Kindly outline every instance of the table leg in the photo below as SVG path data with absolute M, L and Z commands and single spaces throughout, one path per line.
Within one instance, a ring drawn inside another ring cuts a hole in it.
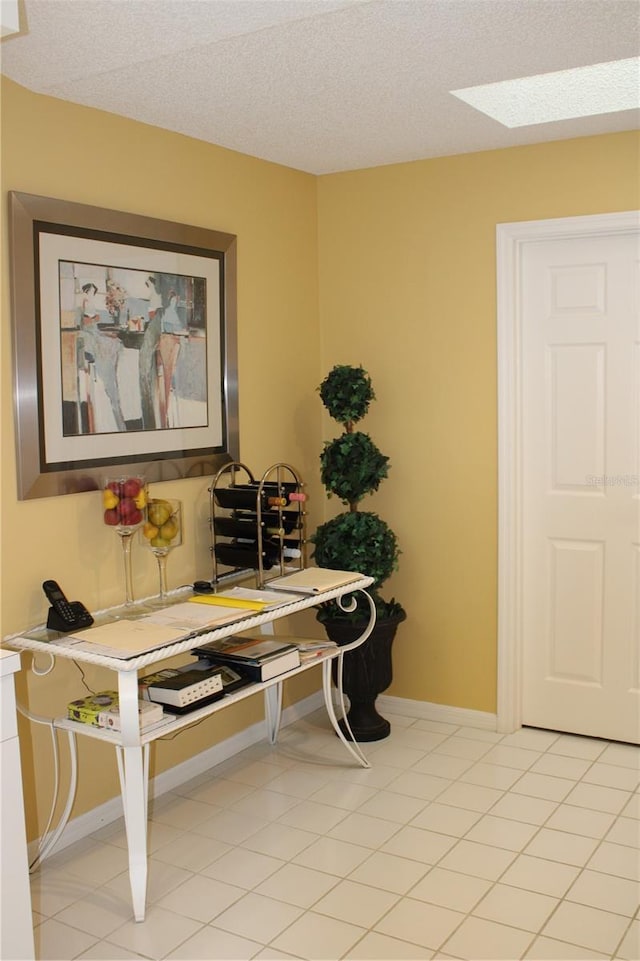
M 323 690 L 326 708 L 329 718 L 336 733 L 353 757 L 365 768 L 369 768 L 370 764 L 352 735 L 352 741 L 346 738 L 336 716 L 333 699 L 331 668 L 332 660 L 324 660 L 323 665 Z M 351 734 L 347 719 L 347 714 L 342 686 L 342 677 L 343 655 L 339 654 L 337 660 L 337 687 L 338 699 L 343 721 L 349 732 Z
M 265 718 L 269 743 L 276 744 L 281 721 L 282 709 L 282 683 L 280 682 L 264 690 L 265 710 Z
M 270 744 L 276 744 L 281 722 L 282 708 L 282 683 L 278 683 L 264 690 L 265 718 L 267 730 L 267 736 Z M 267 636 L 274 636 L 274 625 L 270 621 L 260 626 L 260 633 Z
M 137 672 L 119 672 L 119 708 L 121 723 L 122 746 L 117 748 L 120 779 L 127 839 L 130 882 L 135 921 L 143 921 L 145 916 L 147 877 L 147 813 L 148 791 L 148 746 L 143 747 L 140 742 L 140 732 L 138 710 L 138 695 Z

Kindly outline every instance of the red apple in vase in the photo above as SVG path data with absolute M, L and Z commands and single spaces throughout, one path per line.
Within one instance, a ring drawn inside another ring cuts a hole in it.
M 138 478 L 127 478 L 124 483 L 122 489 L 123 496 L 134 499 L 140 492 L 143 485 L 141 480 Z
M 103 481 L 102 501 L 104 523 L 114 528 L 122 543 L 125 572 L 126 605 L 133 605 L 133 584 L 131 574 L 131 562 L 129 549 L 134 531 L 144 523 L 146 511 L 147 491 L 143 476 L 130 476 L 122 475 L 118 477 L 105 477 Z
M 128 525 L 139 524 L 142 518 L 142 514 L 132 498 L 124 497 L 118 506 L 119 514 L 122 523 Z
M 119 503 L 118 508 L 121 517 L 128 515 L 135 507 L 133 499 L 131 498 L 122 497 Z

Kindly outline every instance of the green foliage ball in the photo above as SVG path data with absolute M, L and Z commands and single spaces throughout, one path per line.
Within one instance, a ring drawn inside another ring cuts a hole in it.
M 370 403 L 375 397 L 370 377 L 361 366 L 357 367 L 349 365 L 336 365 L 329 373 L 318 388 L 322 402 L 333 419 L 342 424 L 356 423 L 366 415 Z
M 314 546 L 313 556 L 318 566 L 326 568 L 359 572 L 374 579 L 374 587 L 378 587 L 397 569 L 399 552 L 396 536 L 386 523 L 376 513 L 355 511 L 342 514 L 318 527 L 310 539 Z
M 322 482 L 329 494 L 335 494 L 346 504 L 355 505 L 366 495 L 377 490 L 381 481 L 388 476 L 388 457 L 383 455 L 368 435 L 362 432 L 345 433 L 326 443 L 320 456 Z

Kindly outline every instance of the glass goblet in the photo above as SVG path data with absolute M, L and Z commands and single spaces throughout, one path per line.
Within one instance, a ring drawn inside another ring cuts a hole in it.
M 130 476 L 106 477 L 103 484 L 103 519 L 105 524 L 114 528 L 121 541 L 123 552 L 125 579 L 125 606 L 134 605 L 131 559 L 131 548 L 132 536 L 144 521 L 146 512 L 147 492 L 145 478 L 139 474 Z
M 146 522 L 140 531 L 140 537 L 145 546 L 149 548 L 155 556 L 158 564 L 159 578 L 159 588 L 158 603 L 164 604 L 167 593 L 167 582 L 166 573 L 167 559 L 170 551 L 182 544 L 182 504 L 180 500 L 164 498 L 150 498 L 148 502 Z

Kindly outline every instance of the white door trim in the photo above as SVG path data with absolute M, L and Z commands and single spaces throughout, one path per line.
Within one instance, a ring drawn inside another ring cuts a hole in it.
M 528 243 L 553 239 L 571 239 L 592 236 L 617 235 L 639 230 L 640 211 L 624 211 L 616 213 L 504 224 L 498 224 L 496 230 L 497 280 L 498 445 L 498 555 L 497 730 L 504 733 L 518 729 L 522 723 L 522 479 L 522 346 L 521 271 L 523 251 Z

